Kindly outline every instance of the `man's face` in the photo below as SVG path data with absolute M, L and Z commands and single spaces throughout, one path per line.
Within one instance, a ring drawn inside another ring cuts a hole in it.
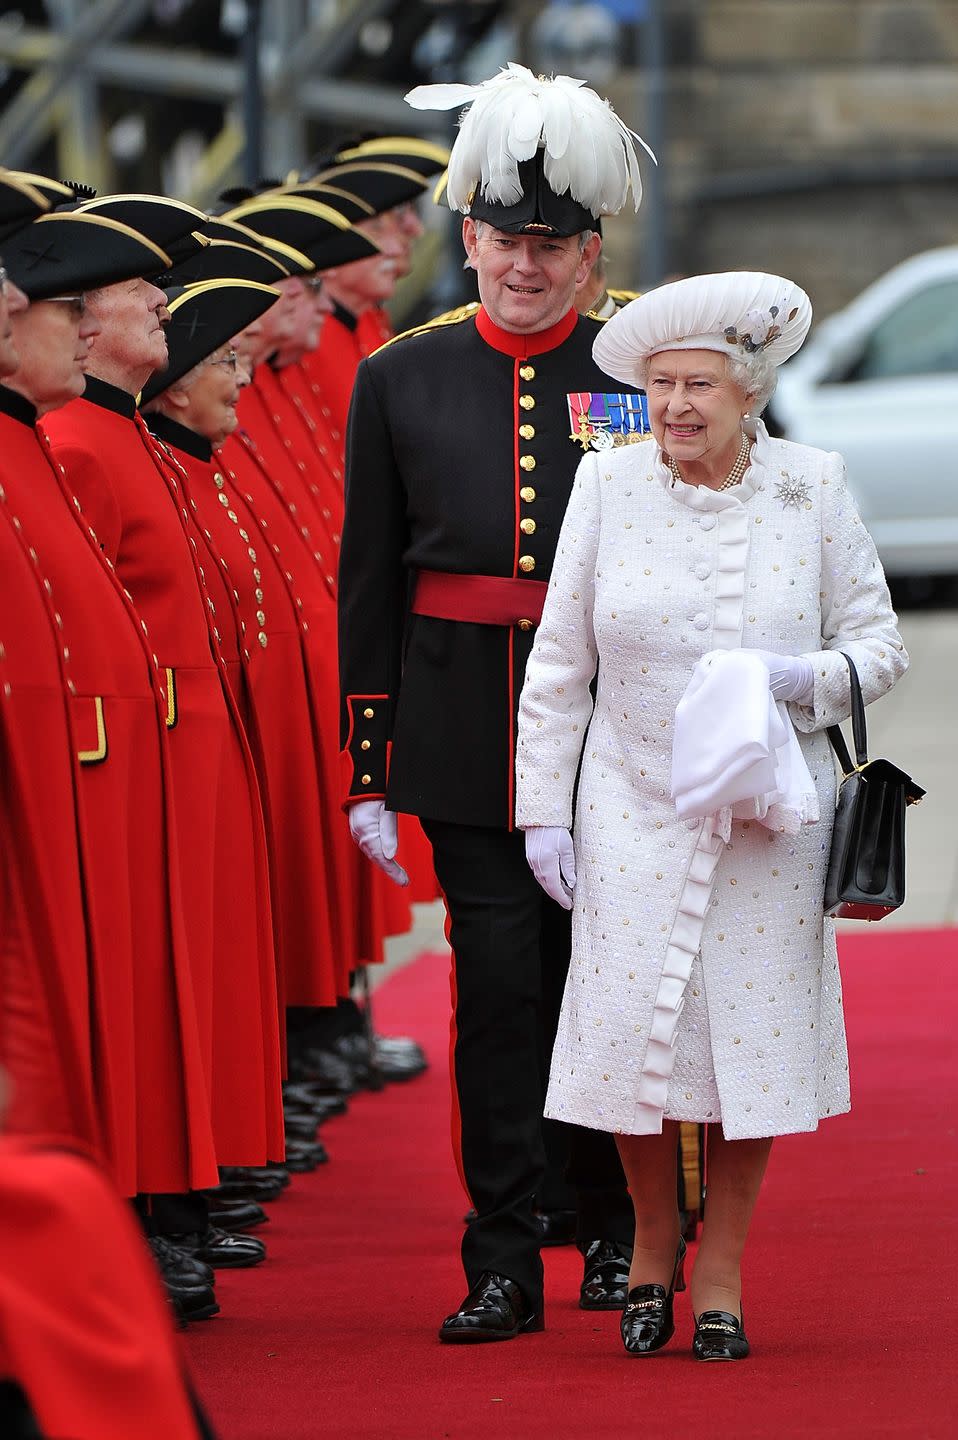
M 283 353 L 290 344 L 295 333 L 306 287 L 302 279 L 296 275 L 277 280 L 275 286 L 280 292 L 280 299 L 239 335 L 235 337 L 233 343 L 247 368 L 251 370 L 271 355 Z
M 391 298 L 407 257 L 406 241 L 400 231 L 392 211 L 358 222 L 355 228 L 380 245 L 381 253 L 339 267 L 337 273 L 353 294 L 366 304 L 379 305 Z
M 165 293 L 146 279 L 136 278 L 90 292 L 87 298 L 87 309 L 100 328 L 91 346 L 90 369 L 97 374 L 100 362 L 107 361 L 112 376 L 127 373 L 140 389 L 139 376 L 163 369 L 167 362 L 167 346 L 164 328 L 169 320 Z
M 14 339 L 20 355 L 20 364 L 13 383 L 36 407 L 41 415 L 55 409 L 82 395 L 85 387 L 85 368 L 93 340 L 99 333 L 99 323 L 85 305 L 84 296 L 73 296 L 36 302 L 13 319 Z
M 19 357 L 15 341 L 13 325 L 14 318 L 26 310 L 29 303 L 25 294 L 7 277 L 0 258 L 0 271 L 3 275 L 0 279 L 0 379 L 12 375 L 18 367 Z
M 414 244 L 424 233 L 424 227 L 416 202 L 406 202 L 387 213 L 392 220 L 393 228 L 401 246 L 401 253 L 397 260 L 397 278 L 407 275 L 411 271 L 412 262 L 411 257 Z
M 320 331 L 325 314 L 331 310 L 331 304 L 323 296 L 321 283 L 318 288 L 312 276 L 301 282 L 295 298 L 288 337 L 278 349 L 277 362 L 280 367 L 296 362 L 305 354 L 315 349 L 319 342 Z
M 578 236 L 554 237 L 509 234 L 484 223 L 479 225 L 467 217 L 463 223 L 463 238 L 469 265 L 477 271 L 479 293 L 484 307 L 495 323 L 505 330 L 514 333 L 535 333 L 549 328 L 560 320 L 573 305 L 576 286 L 587 276 L 601 245 L 600 237 L 593 235 L 581 250 Z

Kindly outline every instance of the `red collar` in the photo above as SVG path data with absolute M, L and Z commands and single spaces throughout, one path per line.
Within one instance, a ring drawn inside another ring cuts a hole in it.
M 525 334 L 509 332 L 501 328 L 493 321 L 481 305 L 475 317 L 476 327 L 484 341 L 493 348 L 516 359 L 523 359 L 548 352 L 556 348 L 566 340 L 575 328 L 579 317 L 574 306 L 554 325 L 542 331 Z

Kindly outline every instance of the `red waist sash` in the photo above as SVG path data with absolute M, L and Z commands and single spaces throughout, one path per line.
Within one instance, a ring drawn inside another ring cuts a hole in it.
M 414 613 L 448 620 L 506 626 L 518 625 L 522 629 L 528 629 L 540 622 L 547 589 L 547 582 L 520 578 L 459 574 L 446 572 L 420 571 L 417 576 L 411 608 Z

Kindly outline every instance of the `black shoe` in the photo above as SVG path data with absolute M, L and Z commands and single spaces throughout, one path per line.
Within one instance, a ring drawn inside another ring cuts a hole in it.
M 211 1318 L 219 1313 L 220 1309 L 211 1286 L 200 1290 L 189 1292 L 181 1292 L 168 1285 L 166 1289 L 176 1318 L 177 1327 L 182 1321 L 182 1329 L 189 1322 Z
M 274 1163 L 265 1166 L 252 1168 L 250 1172 L 255 1178 L 265 1178 L 277 1183 L 284 1189 L 288 1187 L 291 1182 L 291 1177 L 284 1164 Z
M 208 1192 L 210 1201 L 209 1224 L 233 1232 L 250 1230 L 268 1222 L 269 1217 L 262 1207 L 252 1201 L 236 1201 L 217 1197 L 215 1192 Z
M 444 1320 L 439 1332 L 439 1340 L 445 1343 L 476 1343 L 514 1339 L 521 1333 L 539 1332 L 544 1329 L 543 1311 L 529 1308 L 519 1287 L 512 1280 L 493 1272 L 485 1271 L 457 1311 Z
M 392 1083 L 401 1082 L 417 1077 L 429 1067 L 424 1056 L 386 1048 L 378 1039 L 373 1043 L 372 1056 L 374 1067 L 385 1081 Z
M 284 1131 L 287 1142 L 293 1140 L 314 1141 L 318 1130 L 318 1122 L 314 1116 L 290 1111 L 289 1109 L 284 1109 Z
M 329 1156 L 322 1143 L 317 1140 L 312 1142 L 292 1140 L 287 1140 L 285 1164 L 291 1172 L 304 1173 L 313 1171 L 320 1165 L 328 1162 Z
M 317 1112 L 321 1120 L 331 1116 L 346 1113 L 348 1107 L 347 1100 L 340 1095 L 331 1093 L 307 1081 L 297 1082 L 288 1082 L 283 1085 L 283 1097 Z
M 327 1092 L 347 1096 L 355 1092 L 357 1086 L 352 1067 L 338 1055 L 328 1050 L 311 1049 L 306 1051 L 298 1060 L 290 1060 L 289 1070 L 291 1078 L 298 1082 L 305 1081 Z
M 547 1247 L 575 1244 L 577 1225 L 577 1212 L 573 1210 L 554 1210 L 540 1211 L 537 1216 L 541 1230 L 540 1247 Z
M 373 1042 L 375 1050 L 379 1053 L 387 1054 L 396 1059 L 400 1059 L 420 1064 L 424 1069 L 428 1067 L 428 1061 L 424 1051 L 417 1041 L 409 1037 L 375 1035 Z
M 693 1356 L 701 1361 L 724 1360 L 740 1360 L 748 1357 L 751 1348 L 744 1332 L 743 1320 L 728 1312 L 717 1310 L 707 1310 L 698 1316 L 692 1345 Z
M 671 1284 L 668 1290 L 660 1284 L 639 1285 L 629 1290 L 620 1326 L 623 1342 L 628 1353 L 634 1355 L 650 1354 L 662 1348 L 674 1334 L 673 1302 L 676 1289 L 684 1289 L 684 1264 L 687 1244 L 680 1237 Z
M 244 1170 L 225 1179 L 221 1179 L 221 1183 L 207 1192 L 212 1200 L 221 1199 L 252 1201 L 258 1204 L 269 1203 L 279 1198 L 284 1188 L 280 1180 L 267 1177 L 256 1177 L 251 1170 Z
M 204 1234 L 181 1235 L 176 1237 L 178 1245 L 214 1269 L 231 1268 L 249 1268 L 262 1262 L 266 1256 L 266 1248 L 263 1242 L 251 1236 L 235 1234 L 211 1225 Z
M 147 1242 L 159 1267 L 163 1279 L 186 1288 L 195 1287 L 204 1288 L 212 1284 L 214 1278 L 212 1270 L 206 1263 L 196 1258 L 188 1251 L 180 1247 L 166 1236 L 150 1236 Z
M 588 1310 L 622 1310 L 627 1302 L 630 1258 L 619 1244 L 609 1240 L 593 1240 L 584 1252 L 584 1273 L 580 1290 L 579 1307 Z

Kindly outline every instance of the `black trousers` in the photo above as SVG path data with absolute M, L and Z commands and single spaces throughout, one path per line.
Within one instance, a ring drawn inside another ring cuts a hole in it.
M 535 1207 L 546 1175 L 545 1123 L 549 1124 L 555 1152 L 567 1148 L 554 1140 L 558 1131 L 542 1115 L 558 1006 L 570 959 L 571 916 L 543 893 L 526 865 L 523 833 L 422 819 L 449 914 L 454 983 L 454 1087 L 459 1109 L 460 1159 L 464 1181 L 478 1218 L 464 1230 L 462 1260 L 470 1289 L 485 1269 L 501 1273 L 516 1282 L 534 1307 L 542 1302 L 542 1267 Z M 631 1246 L 634 1218 L 615 1144 L 609 1133 L 562 1126 L 568 1150 L 568 1175 L 579 1211 L 579 1242 L 608 1237 Z

